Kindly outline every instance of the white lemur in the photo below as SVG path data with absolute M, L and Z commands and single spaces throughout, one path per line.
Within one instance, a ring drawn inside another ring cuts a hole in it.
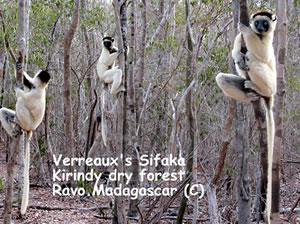
M 277 17 L 273 14 L 265 11 L 261 11 L 252 15 L 250 27 L 240 23 L 239 26 L 240 31 L 235 40 L 232 54 L 239 76 L 232 74 L 219 73 L 216 78 L 217 84 L 223 91 L 228 96 L 248 103 L 257 100 L 261 97 L 264 99 L 266 114 L 268 153 L 268 177 L 267 200 L 267 216 L 268 222 L 270 222 L 272 185 L 272 166 L 274 139 L 274 121 L 272 109 L 273 106 L 274 96 L 276 92 L 276 63 L 273 46 L 272 45 L 274 33 L 277 22 Z M 241 46 L 242 36 L 245 40 L 247 51 L 245 54 L 241 52 L 242 50 Z M 247 79 L 246 72 L 248 73 L 250 80 Z
M 6 130 L 9 135 L 13 137 L 19 134 L 16 124 L 20 126 L 23 131 L 23 143 L 25 146 L 24 173 L 24 185 L 21 208 L 21 214 L 25 215 L 28 203 L 29 193 L 29 173 L 30 151 L 30 146 L 29 142 L 32 135 L 32 131 L 36 129 L 42 121 L 45 112 L 46 100 L 46 92 L 45 90 L 48 85 L 50 78 L 50 74 L 46 71 L 40 71 L 32 78 L 24 72 L 24 79 L 23 83 L 27 89 L 26 91 L 22 90 L 22 87 L 18 86 L 15 87 L 17 100 L 16 107 L 16 111 L 5 108 L 0 108 L 0 120 L 4 129 Z
M 122 70 L 117 67 L 114 66 L 115 61 L 121 53 L 125 53 L 123 49 L 118 50 L 113 44 L 114 40 L 112 37 L 104 37 L 103 40 L 103 48 L 99 59 L 97 63 L 97 73 L 100 80 L 100 81 L 104 81 L 106 83 L 112 83 L 110 93 L 115 95 L 116 94 L 121 91 L 124 91 L 124 87 L 121 85 L 122 79 Z
M 114 66 L 116 60 L 121 53 L 125 53 L 123 49 L 118 50 L 113 44 L 114 40 L 112 37 L 107 36 L 102 39 L 103 44 L 103 48 L 99 59 L 97 63 L 97 73 L 100 80 L 100 81 L 104 81 L 106 83 L 112 83 L 110 93 L 114 95 L 121 91 L 125 91 L 125 89 L 122 84 L 121 86 L 122 78 L 122 70 L 117 67 Z M 103 113 L 102 111 L 101 128 L 102 137 L 105 147 L 106 145 L 106 134 L 105 130 L 106 128 Z M 104 95 L 102 98 L 102 104 L 104 104 Z

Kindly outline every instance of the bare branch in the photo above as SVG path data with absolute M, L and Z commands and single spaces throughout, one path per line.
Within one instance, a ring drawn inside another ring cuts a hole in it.
M 6 29 L 3 16 L 1 9 L 0 10 L 0 14 L 2 26 L 5 45 L 12 58 L 15 64 L 17 61 L 14 53 L 10 47 L 9 40 L 8 42 L 7 36 Z

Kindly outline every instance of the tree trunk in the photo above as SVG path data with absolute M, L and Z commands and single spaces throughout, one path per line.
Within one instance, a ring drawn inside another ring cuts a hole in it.
M 188 135 L 189 141 L 188 139 L 189 146 L 185 154 L 186 156 L 186 163 L 187 161 L 186 170 L 187 171 L 186 176 L 188 176 L 192 173 L 193 164 L 193 160 L 194 154 L 193 156 L 194 144 L 194 130 L 195 124 L 194 117 L 192 111 L 192 92 L 191 90 L 187 93 L 185 101 L 187 117 Z M 191 34 L 188 30 L 188 28 L 186 29 L 187 41 L 187 49 L 188 49 L 186 65 L 187 70 L 186 71 L 186 86 L 187 88 L 190 84 L 194 72 L 193 59 L 193 46 Z M 178 213 L 176 223 L 183 223 L 184 214 L 186 207 L 187 203 L 187 199 L 185 195 L 183 194 Z M 189 0 L 185 0 L 186 19 L 188 24 L 188 22 L 190 15 L 190 4 Z
M 7 172 L 6 193 L 5 200 L 4 219 L 4 223 L 11 223 L 12 206 L 13 196 L 13 181 L 15 168 L 17 157 L 19 152 L 18 152 L 20 141 L 20 137 L 19 135 L 15 138 L 13 138 L 10 144 L 9 149 L 8 159 Z M 17 60 L 16 73 L 16 81 L 19 85 L 23 83 L 23 78 L 24 56 L 26 47 L 25 32 L 25 0 L 19 0 L 18 28 L 18 51 L 19 55 Z M 21 183 L 23 183 L 23 178 L 24 165 L 22 170 L 22 165 L 25 161 L 23 160 L 20 167 L 21 167 L 20 171 L 21 175 Z M 22 192 L 22 187 L 19 191 Z M 23 155 L 24 157 L 24 152 Z
M 119 173 L 124 173 L 124 157 L 120 159 L 121 156 L 125 156 L 125 141 L 124 137 L 126 137 L 126 120 L 127 96 L 126 92 L 119 92 L 117 96 L 118 103 L 117 106 L 117 118 L 115 122 L 114 129 L 115 137 L 114 141 L 116 153 L 116 157 L 120 158 L 118 165 L 117 169 Z M 122 48 L 127 49 L 126 35 L 127 31 L 127 26 L 126 28 L 127 20 L 127 10 L 126 1 L 121 5 L 122 0 L 114 0 L 114 9 L 116 24 L 116 31 L 118 39 L 118 46 Z M 125 210 L 125 201 L 123 196 L 115 196 L 115 212 L 113 222 L 123 224 L 127 223 L 126 215 Z M 120 54 L 119 59 L 119 67 L 123 73 L 123 85 L 127 91 L 126 78 L 127 71 L 126 66 L 126 54 Z M 124 186 L 124 180 L 120 179 L 116 184 Z
M 19 146 L 20 140 L 20 136 L 16 137 L 18 138 L 13 138 L 12 141 L 9 146 L 8 159 L 7 169 L 6 184 L 6 189 L 4 205 L 4 211 L 3 216 L 4 220 L 4 224 L 8 224 L 12 223 L 11 219 L 12 213 L 13 190 L 13 185 L 14 177 L 15 167 L 17 160 Z
M 288 31 L 287 26 L 287 16 L 286 1 L 282 1 L 278 0 L 277 3 L 277 8 L 278 22 L 277 26 L 279 30 L 278 31 L 278 40 L 277 63 L 277 89 L 275 107 L 275 128 L 274 151 L 273 158 L 272 181 L 272 198 L 271 223 L 279 224 L 280 222 L 280 164 L 282 144 L 283 128 L 283 121 L 285 105 L 285 95 L 286 91 L 285 86 L 285 69 L 287 54 L 287 43 L 288 45 L 287 36 Z
M 138 126 L 139 126 L 138 133 L 137 132 L 138 142 L 140 146 L 142 143 L 142 130 L 143 130 L 142 126 L 143 122 L 141 116 L 140 118 L 142 107 L 143 109 L 143 98 L 140 96 L 143 96 L 143 86 L 145 70 L 145 53 L 146 39 L 147 19 L 147 4 L 146 0 L 142 0 L 142 4 L 141 8 L 142 12 L 141 11 L 142 17 L 142 25 L 143 23 L 141 34 L 141 39 L 139 48 L 140 50 L 140 54 L 139 59 L 140 57 L 140 63 L 138 69 L 138 75 L 136 78 L 136 93 L 135 98 L 136 98 L 135 102 L 136 106 L 136 121 L 138 121 L 137 127 Z
M 135 100 L 134 77 L 134 66 L 136 59 L 135 54 L 136 56 L 136 1 L 132 1 L 130 5 L 131 6 L 130 15 L 130 40 L 129 47 L 130 49 L 128 58 L 129 58 L 128 68 L 127 85 L 128 91 L 127 89 L 128 97 L 128 108 L 127 110 L 128 114 L 128 118 L 127 122 L 129 131 L 126 140 L 126 144 L 128 151 L 132 159 L 132 165 L 129 172 L 132 173 L 132 178 L 129 184 L 130 188 L 137 188 L 139 185 L 139 167 L 138 156 L 140 147 L 137 141 L 136 132 L 136 115 Z M 130 199 L 128 217 L 133 218 L 138 218 L 138 213 L 137 209 L 138 199 Z M 142 99 L 140 95 L 140 99 Z
M 249 182 L 248 163 L 249 149 L 247 141 L 247 136 L 246 121 L 244 113 L 244 106 L 242 102 L 237 102 L 236 107 L 236 112 L 235 116 L 236 122 L 236 146 L 237 168 L 238 177 L 237 182 L 238 209 L 238 222 L 248 224 L 250 223 L 250 187 Z M 247 5 L 247 1 L 240 0 L 240 16 L 239 18 L 241 23 L 249 24 L 249 20 L 248 15 L 244 10 Z M 237 8 L 238 2 L 233 0 L 234 7 L 233 5 L 234 11 L 234 24 L 238 23 L 236 19 L 238 14 L 238 6 Z M 237 74 L 234 66 L 233 68 L 233 73 Z
M 267 171 L 268 167 L 267 148 L 267 138 L 266 133 L 265 116 L 261 105 L 260 102 L 253 102 L 252 105 L 254 111 L 257 127 L 259 131 L 259 141 L 260 157 L 258 157 L 260 160 L 260 167 L 262 168 L 258 168 L 258 173 L 262 173 L 259 175 L 260 179 L 259 184 L 255 187 L 257 188 L 256 192 L 257 204 L 260 207 L 255 208 L 256 212 L 256 220 L 258 224 L 260 220 L 264 219 L 264 213 L 263 213 L 266 208 L 266 203 L 267 181 Z
M 76 31 L 79 19 L 79 0 L 75 0 L 74 4 L 72 21 L 70 27 L 65 36 L 64 43 L 64 114 L 65 118 L 64 124 L 65 124 L 64 128 L 65 132 L 65 148 L 67 152 L 68 157 L 72 158 L 74 157 L 73 142 L 73 116 L 71 92 L 72 91 L 71 78 L 71 61 L 70 57 L 72 41 L 74 37 L 75 31 Z M 70 172 L 72 172 L 74 168 L 70 165 Z
M 90 39 L 88 33 L 87 28 L 85 24 L 81 24 L 82 30 L 84 35 L 84 39 L 86 44 L 86 48 L 88 60 L 88 65 L 91 65 L 92 63 L 92 51 L 90 43 Z M 92 105 L 93 101 L 93 87 L 92 80 L 94 76 L 94 73 L 92 69 L 90 72 L 89 71 L 86 78 L 87 82 L 87 86 L 88 94 L 89 105 Z M 81 15 L 82 19 L 84 19 L 86 18 L 86 14 L 87 8 L 86 3 L 88 3 L 89 2 L 85 0 L 81 0 L 81 7 L 82 11 Z
M 6 75 L 5 77 L 7 64 L 8 59 L 5 49 L 1 49 L 0 52 L 0 77 L 2 80 L 0 86 L 0 105 L 3 105 L 3 97 L 5 86 Z
M 257 196 L 257 198 L 259 198 L 261 202 L 260 201 L 261 208 L 260 208 L 256 210 L 261 210 L 261 212 L 256 214 L 258 214 L 262 215 L 263 208 L 264 210 L 265 208 L 266 193 L 267 185 L 267 170 L 268 166 L 267 153 L 267 144 L 266 131 L 266 127 L 264 123 L 265 121 L 265 116 L 262 109 L 260 102 L 260 100 L 256 101 L 253 101 L 252 104 L 259 132 L 260 151 L 261 153 L 261 165 L 263 169 L 262 183 L 261 192 L 261 196 Z M 247 0 L 240 0 L 240 22 L 246 25 L 250 25 L 249 24 L 248 5 Z M 243 40 L 242 47 L 242 48 L 245 47 L 245 43 Z M 258 221 L 261 218 L 257 218 Z
M 22 55 L 23 55 L 22 59 L 24 64 L 23 64 L 22 68 L 28 67 L 24 63 L 26 55 L 28 51 L 28 47 L 27 49 L 26 47 L 28 43 L 29 29 L 29 18 L 30 4 L 30 0 L 26 0 L 23 4 L 24 4 L 24 15 L 19 15 L 19 19 L 23 19 L 24 21 L 24 25 L 22 21 L 22 25 L 18 24 L 20 29 L 19 35 L 24 35 L 23 37 L 19 37 L 19 40 L 25 40 L 19 42 L 19 49 Z M 22 151 L 23 147 L 21 145 L 21 151 L 19 151 L 19 158 L 18 162 L 19 166 L 18 172 L 19 170 L 18 179 L 18 203 L 20 207 L 21 205 L 23 192 L 24 170 L 24 151 Z M 23 69 L 19 70 L 18 74 L 20 82 L 21 81 L 23 81 L 23 74 L 21 74 L 21 73 Z M 19 12 L 23 12 L 23 8 L 22 10 Z M 24 26 L 24 28 L 22 27 L 20 26 Z M 24 142 L 23 145 L 24 147 Z
M 246 121 L 244 113 L 244 106 L 242 102 L 237 102 L 236 115 L 236 147 L 237 167 L 237 171 L 238 175 L 237 184 L 238 208 L 238 223 L 249 224 L 251 215 L 250 208 L 250 187 L 249 182 L 248 163 L 249 149 L 247 144 L 247 138 Z
M 17 83 L 22 84 L 23 82 L 23 74 L 24 60 L 26 48 L 25 43 L 26 45 L 25 34 L 25 0 L 19 0 L 19 4 L 18 25 L 18 53 L 19 53 L 17 62 L 20 66 L 17 67 L 17 73 L 16 75 Z

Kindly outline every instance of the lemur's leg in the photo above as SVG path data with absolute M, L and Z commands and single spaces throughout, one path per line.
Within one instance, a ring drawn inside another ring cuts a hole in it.
M 125 89 L 122 84 L 121 86 L 122 80 L 122 70 L 118 69 L 112 69 L 115 71 L 114 74 L 114 78 L 111 89 L 111 94 L 116 94 L 121 91 L 125 91 Z
M 263 96 L 267 96 L 268 97 L 275 94 L 276 92 L 276 72 L 272 71 L 270 67 L 267 64 L 259 62 L 253 62 L 250 69 L 249 74 L 251 81 L 246 82 L 245 87 L 248 88 L 252 89 L 258 93 Z
M 233 74 L 219 73 L 216 78 L 217 83 L 220 88 L 221 88 L 226 95 L 234 99 L 242 101 L 248 103 L 250 103 L 259 99 L 260 97 L 259 95 L 252 91 L 246 88 L 245 87 L 245 79 L 239 76 Z
M 19 134 L 20 134 L 21 130 L 20 132 L 19 129 L 15 130 L 16 124 L 17 124 L 16 113 L 15 111 L 5 108 L 1 108 L 0 111 L 0 120 L 3 127 L 10 136 L 15 136 Z
M 101 77 L 102 80 L 106 83 L 112 83 L 112 85 L 110 93 L 113 94 L 117 94 L 118 92 L 123 90 L 124 89 L 120 87 L 122 80 L 122 70 L 121 70 L 117 68 L 113 68 L 113 69 L 108 70 L 104 72 L 104 73 Z

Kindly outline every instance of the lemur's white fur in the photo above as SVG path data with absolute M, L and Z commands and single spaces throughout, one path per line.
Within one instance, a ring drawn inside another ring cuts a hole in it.
M 119 55 L 124 52 L 123 49 L 118 50 L 113 44 L 114 40 L 113 38 L 108 36 L 109 37 L 104 37 L 102 41 L 102 51 L 99 59 L 97 63 L 97 73 L 100 80 L 100 81 L 104 81 L 104 82 L 109 84 L 112 83 L 110 92 L 112 95 L 116 95 L 117 93 L 121 91 L 125 91 L 125 89 L 122 84 L 121 86 L 122 80 L 122 70 L 115 66 L 115 62 Z M 102 139 L 105 146 L 107 146 L 106 141 L 107 140 L 106 135 L 106 127 L 103 110 L 102 109 L 101 127 Z M 105 101 L 104 93 L 102 93 L 102 104 L 104 107 Z
M 110 37 L 106 37 L 104 38 L 103 39 L 103 46 L 101 54 L 99 59 L 97 63 L 97 73 L 100 80 L 105 82 L 106 83 L 112 83 L 111 89 L 110 92 L 112 94 L 117 94 L 118 92 L 123 90 L 123 87 L 120 87 L 122 80 L 122 70 L 117 67 L 114 66 L 115 62 L 118 57 L 123 51 L 124 50 L 119 50 L 113 45 L 114 39 Z
M 264 97 L 265 103 L 267 131 L 268 153 L 268 177 L 267 200 L 267 219 L 270 224 L 271 215 L 272 173 L 273 150 L 274 142 L 274 131 L 275 133 L 274 121 L 272 109 L 274 96 L 276 92 L 277 79 L 276 66 L 276 61 L 272 44 L 273 40 L 274 32 L 277 23 L 277 19 L 276 15 L 263 11 L 252 15 L 250 27 L 240 24 L 239 25 L 240 32 L 235 39 L 232 55 L 235 62 L 237 71 L 239 75 L 221 73 L 217 75 L 216 79 L 217 83 L 226 95 L 235 99 L 249 103 L 252 101 L 257 100 L 260 96 Z M 238 65 L 244 57 L 241 53 L 241 44 L 242 36 L 244 37 L 247 49 L 245 57 L 245 61 L 247 69 L 242 68 Z M 248 73 L 250 80 L 247 80 L 246 76 L 246 72 Z
M 45 71 L 40 71 L 32 78 L 24 72 L 24 84 L 27 88 L 26 91 L 22 90 L 21 87 L 16 87 L 16 97 L 17 95 L 16 111 L 5 108 L 0 108 L 0 120 L 4 129 L 5 129 L 10 136 L 14 136 L 18 134 L 18 132 L 15 128 L 17 123 L 23 131 L 23 146 L 25 146 L 24 173 L 24 185 L 22 201 L 21 208 L 21 215 L 25 214 L 27 209 L 29 194 L 29 173 L 30 151 L 30 139 L 32 135 L 32 131 L 36 129 L 42 121 L 45 112 L 46 100 L 46 88 L 50 79 L 49 73 Z

